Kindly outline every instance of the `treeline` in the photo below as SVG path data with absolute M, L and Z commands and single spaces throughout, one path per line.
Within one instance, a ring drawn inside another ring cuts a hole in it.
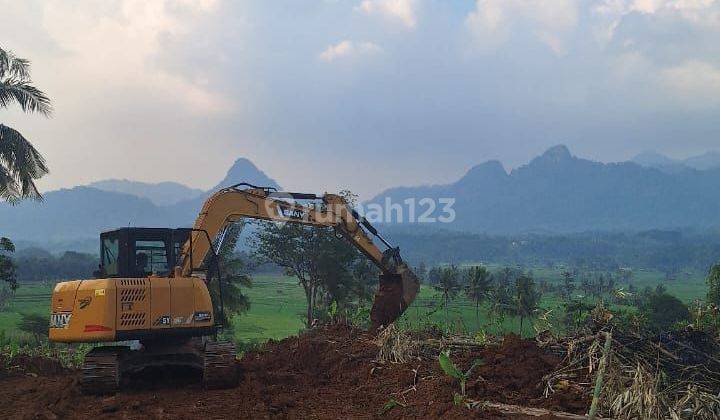
M 670 295 L 662 284 L 638 290 L 633 284 L 632 274 L 623 273 L 580 273 L 576 271 L 565 271 L 560 282 L 550 283 L 546 280 L 536 278 L 532 271 L 513 267 L 492 271 L 482 266 L 463 268 L 454 265 L 436 266 L 428 270 L 422 264 L 414 269 L 424 282 L 437 291 L 442 298 L 434 310 L 445 309 L 446 324 L 449 320 L 448 309 L 454 305 L 454 300 L 463 294 L 475 307 L 476 317 L 479 321 L 481 305 L 485 304 L 488 317 L 500 326 L 506 316 L 517 316 L 520 320 L 520 334 L 524 319 L 541 321 L 536 327 L 566 331 L 582 328 L 598 316 L 609 316 L 617 318 L 616 322 L 655 331 L 663 331 L 678 326 L 687 326 L 691 319 L 690 309 L 675 296 Z M 708 280 L 710 286 L 707 302 L 695 301 L 695 309 L 705 313 L 701 322 L 707 324 L 720 303 L 720 266 L 714 266 Z M 541 297 L 553 294 L 558 300 L 560 311 L 540 308 Z M 716 316 L 711 323 L 717 325 Z
M 17 281 L 21 282 L 54 281 L 73 279 L 83 279 L 92 278 L 94 271 L 98 269 L 99 259 L 97 255 L 69 251 L 56 255 L 44 250 L 36 248 L 29 248 L 17 252 L 12 258 L 16 268 Z
M 622 268 L 645 269 L 664 272 L 669 279 L 677 277 L 684 271 L 705 271 L 720 259 L 720 233 L 714 232 L 707 233 L 672 231 L 651 231 L 635 233 L 584 233 L 561 235 L 532 234 L 515 236 L 496 236 L 437 230 L 420 227 L 414 228 L 383 227 L 382 231 L 391 241 L 400 246 L 402 257 L 414 265 L 424 262 L 429 268 L 439 264 L 488 263 L 512 266 L 541 267 L 566 266 L 585 271 L 599 271 L 616 272 Z M 71 252 L 52 254 L 39 248 L 25 248 L 11 256 L 18 268 L 18 281 L 56 280 L 68 278 L 88 278 L 97 267 L 98 259 L 94 254 Z M 256 271 L 281 271 L 276 264 L 265 264 L 254 267 Z M 245 254 L 253 254 L 255 244 L 248 244 L 243 247 Z
M 441 263 L 452 263 L 481 262 L 505 265 L 548 266 L 560 264 L 590 270 L 605 270 L 614 271 L 624 267 L 651 269 L 671 274 L 687 269 L 704 271 L 720 259 L 720 232 L 704 233 L 673 231 L 651 231 L 635 233 L 583 233 L 563 235 L 550 235 L 532 234 L 516 236 L 496 236 L 416 228 L 386 228 L 387 236 L 400 246 L 403 256 L 415 264 L 422 261 L 431 266 Z

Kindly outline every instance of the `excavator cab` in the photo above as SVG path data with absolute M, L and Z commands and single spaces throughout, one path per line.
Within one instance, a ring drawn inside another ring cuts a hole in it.
M 95 274 L 95 278 L 141 278 L 153 275 L 166 277 L 178 263 L 183 245 L 189 238 L 191 229 L 183 228 L 176 229 L 160 228 L 122 228 L 104 232 L 100 236 L 100 253 L 101 257 L 99 269 Z

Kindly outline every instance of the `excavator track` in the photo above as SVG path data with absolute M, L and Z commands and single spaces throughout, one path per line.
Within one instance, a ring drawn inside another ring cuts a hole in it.
M 218 389 L 231 388 L 237 386 L 238 381 L 238 377 L 236 361 L 236 345 L 230 342 L 223 342 L 209 341 L 205 343 L 203 363 L 203 384 L 206 389 Z
M 119 389 L 121 376 L 121 361 L 126 351 L 125 347 L 99 347 L 92 350 L 85 356 L 85 360 L 82 369 L 82 375 L 80 383 L 81 389 L 83 393 L 96 395 L 114 393 Z

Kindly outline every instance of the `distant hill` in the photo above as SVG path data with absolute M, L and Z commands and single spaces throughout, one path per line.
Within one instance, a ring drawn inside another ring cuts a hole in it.
M 404 206 L 405 199 L 454 199 L 455 220 L 451 223 L 421 224 L 427 228 L 493 234 L 542 233 L 563 233 L 593 231 L 636 231 L 658 229 L 692 228 L 701 231 L 720 226 L 720 168 L 712 169 L 713 153 L 690 162 L 710 169 L 701 170 L 690 168 L 672 171 L 647 166 L 665 161 L 657 156 L 645 160 L 644 166 L 634 162 L 600 163 L 573 156 L 565 146 L 555 146 L 530 162 L 508 173 L 499 161 L 489 161 L 473 167 L 461 178 L 452 184 L 392 188 L 381 193 L 368 202 L 384 206 L 386 200 Z M 218 189 L 242 182 L 281 189 L 277 182 L 244 158 L 236 161 L 215 188 L 204 192 L 173 184 L 174 192 L 198 194 L 191 198 L 179 201 L 179 195 L 152 196 L 153 192 L 169 192 L 155 184 L 135 183 L 131 181 L 103 182 L 98 185 L 106 190 L 86 186 L 47 192 L 44 202 L 22 202 L 15 206 L 0 202 L 0 234 L 11 237 L 24 247 L 38 246 L 55 250 L 84 250 L 93 248 L 100 231 L 126 226 L 147 226 L 168 227 L 191 226 L 207 196 Z M 417 218 L 427 206 L 420 203 L 415 212 Z M 417 224 L 392 224 L 416 230 Z M 432 216 L 438 216 L 443 205 L 439 205 Z
M 659 169 L 665 172 L 674 173 L 692 169 L 702 171 L 720 169 L 720 152 L 716 151 L 710 151 L 700 155 L 681 160 L 673 159 L 659 153 L 652 151 L 648 151 L 635 156 L 632 161 L 644 167 L 649 167 Z
M 426 197 L 436 201 L 442 198 L 455 198 L 456 220 L 452 223 L 438 225 L 448 229 L 470 232 L 501 234 L 530 232 L 543 233 L 560 233 L 590 231 L 634 231 L 647 229 L 688 227 L 701 228 L 720 225 L 720 169 L 702 171 L 691 170 L 672 173 L 642 166 L 632 162 L 607 164 L 573 157 L 566 146 L 555 146 L 527 164 L 507 173 L 499 162 L 491 161 L 473 167 L 457 182 L 447 185 L 392 188 L 368 201 L 384 207 L 386 199 L 402 205 L 405 199 L 412 198 L 419 200 Z M 418 215 L 426 206 L 415 210 Z
M 71 189 L 63 189 L 46 193 L 43 202 L 24 201 L 14 206 L 0 203 L 0 232 L 4 235 L 20 241 L 31 241 L 42 248 L 45 242 L 56 242 L 92 238 L 96 238 L 101 231 L 124 226 L 165 226 L 166 213 L 148 199 L 128 194 L 105 191 L 88 187 L 76 187 Z
M 682 162 L 686 165 L 698 170 L 709 170 L 716 169 L 720 168 L 720 152 L 716 151 L 712 151 L 704 154 L 686 159 Z
M 192 226 L 203 203 L 210 194 L 220 188 L 243 182 L 264 186 L 271 186 L 279 189 L 279 185 L 248 160 L 241 158 L 234 163 L 218 186 L 208 191 L 197 190 L 172 182 L 153 184 L 120 180 L 99 181 L 94 187 L 83 186 L 44 193 L 44 202 L 25 201 L 13 206 L 0 202 L 0 235 L 12 238 L 25 247 L 39 246 L 45 249 L 67 249 L 87 251 L 89 244 L 96 243 L 99 232 L 125 226 L 166 227 Z M 180 199 L 181 194 L 190 194 L 184 199 Z
M 204 194 L 204 190 L 191 188 L 179 183 L 173 182 L 148 183 L 136 181 L 111 179 L 93 182 L 87 186 L 105 191 L 124 193 L 133 195 L 151 200 L 155 204 L 160 206 L 165 205 L 170 205 L 196 197 Z
M 215 187 L 201 195 L 189 200 L 179 202 L 169 207 L 169 222 L 178 226 L 192 225 L 196 218 L 206 199 L 213 193 L 221 189 L 243 182 L 262 187 L 272 187 L 279 190 L 281 189 L 277 182 L 266 175 L 263 171 L 259 169 L 250 161 L 244 157 L 236 160 L 227 172 L 224 178 Z
M 262 187 L 269 187 L 280 188 L 277 182 L 273 179 L 267 176 L 263 171 L 259 169 L 249 160 L 245 158 L 241 158 L 236 160 L 229 170 L 228 170 L 224 179 L 217 184 L 211 191 L 216 191 L 222 188 L 226 188 L 239 182 L 245 182 Z

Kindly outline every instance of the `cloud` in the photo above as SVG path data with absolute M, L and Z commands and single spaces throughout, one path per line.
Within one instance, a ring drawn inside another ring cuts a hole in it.
M 390 20 L 399 22 L 407 28 L 411 29 L 415 28 L 417 23 L 416 18 L 416 0 L 363 0 L 359 5 L 355 7 L 355 10 L 371 15 L 379 15 Z
M 693 106 L 702 106 L 708 103 L 720 104 L 720 68 L 712 65 L 706 62 L 694 60 L 679 65 L 664 69 L 659 72 L 660 82 L 678 99 Z
M 319 54 L 320 59 L 327 62 L 331 62 L 344 57 L 375 54 L 382 51 L 381 47 L 371 42 L 354 42 L 350 40 L 343 40 L 336 44 L 328 46 L 324 51 Z
M 77 8 L 50 2 L 44 7 L 42 25 L 52 39 L 67 54 L 61 58 L 63 65 L 74 68 L 70 76 L 80 80 L 101 82 L 99 88 L 107 91 L 128 90 L 143 90 L 155 98 L 164 98 L 191 112 L 202 114 L 221 112 L 227 108 L 228 100 L 217 94 L 206 90 L 201 83 L 192 82 L 155 66 L 153 59 L 161 49 L 162 40 L 167 37 L 187 35 L 193 17 L 213 11 L 216 4 L 214 0 L 180 0 L 164 2 L 149 2 L 134 0 L 124 0 L 114 8 L 93 7 Z M 181 9 L 187 13 L 178 13 Z
M 648 16 L 655 19 L 658 23 L 663 22 L 679 22 L 683 21 L 706 29 L 717 30 L 720 26 L 720 1 L 716 0 L 602 0 L 595 3 L 592 7 L 592 12 L 603 20 L 606 28 L 610 30 L 611 35 L 622 20 L 634 14 Z
M 515 31 L 528 33 L 532 38 L 545 44 L 556 54 L 561 55 L 566 52 L 564 35 L 573 30 L 578 24 L 580 2 L 576 0 L 476 0 L 475 9 L 468 14 L 465 20 L 465 24 L 473 35 L 476 43 L 481 49 L 492 50 L 497 48 L 505 42 Z
M 35 0 L 0 0 L 4 18 L 2 44 L 33 61 L 33 80 L 52 97 L 57 112 L 51 120 L 7 110 L 2 122 L 22 130 L 46 156 L 52 167 L 45 186 L 58 187 L 109 177 L 158 181 L 172 179 L 202 188 L 213 186 L 237 156 L 247 156 L 290 189 L 350 190 L 367 195 L 392 185 L 448 182 L 479 161 L 498 158 L 512 166 L 559 142 L 567 143 L 580 155 L 617 160 L 646 148 L 668 151 L 693 147 L 700 152 L 717 144 L 720 89 L 720 0 L 683 0 L 648 2 L 629 0 L 483 0 L 463 3 L 447 1 L 322 1 L 309 8 L 305 2 L 173 0 L 104 2 Z M 171 149 L 174 157 L 160 173 L 154 163 Z M 294 162 L 306 162 L 303 178 L 297 176 Z M 203 171 L 187 171 L 187 167 L 201 164 Z M 370 161 L 377 170 L 366 171 Z
M 609 15 L 618 14 L 625 14 L 635 12 L 646 14 L 653 14 L 665 12 L 678 12 L 683 13 L 701 11 L 710 8 L 716 4 L 718 0 L 602 0 L 597 2 L 594 6 L 595 11 L 601 14 Z

